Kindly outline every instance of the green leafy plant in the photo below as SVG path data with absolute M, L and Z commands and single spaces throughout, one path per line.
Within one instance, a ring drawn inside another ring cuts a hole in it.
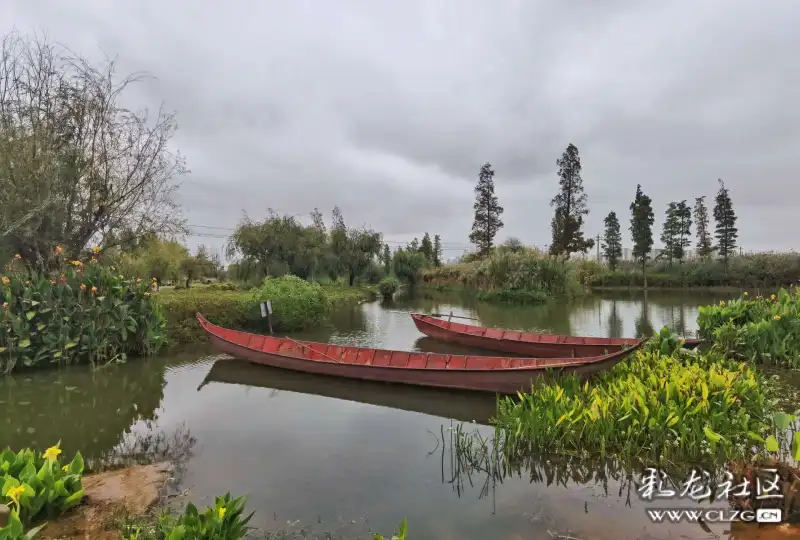
M 82 362 L 98 364 L 113 361 L 125 361 L 128 355 L 155 354 L 165 341 L 164 319 L 157 305 L 153 303 L 150 291 L 152 285 L 144 280 L 126 279 L 113 268 L 99 264 L 96 256 L 92 256 L 88 263 L 61 261 L 60 269 L 51 274 L 21 269 L 23 262 L 17 257 L 7 268 L 6 275 L 0 275 L 0 354 L 0 372 L 7 373 L 19 369 L 51 364 L 68 364 Z
M 7 504 L 13 509 L 8 525 L 0 530 L 0 539 L 32 538 L 42 526 L 30 530 L 23 534 L 22 527 L 43 516 L 54 517 L 80 503 L 83 498 L 82 477 L 84 470 L 84 460 L 79 452 L 70 463 L 62 466 L 59 457 L 61 451 L 58 444 L 39 454 L 28 448 L 15 452 L 7 448 L 0 453 L 0 503 Z
M 400 287 L 400 282 L 396 277 L 392 276 L 388 276 L 379 281 L 378 288 L 380 293 L 384 299 L 391 299 Z
M 206 508 L 201 514 L 191 502 L 187 505 L 183 513 L 176 518 L 167 514 L 162 515 L 159 523 L 157 538 L 161 540 L 239 540 L 245 537 L 250 529 L 248 524 L 254 514 L 243 515 L 247 499 L 243 497 L 232 498 L 230 492 L 221 497 L 216 497 L 214 506 Z M 135 540 L 136 537 L 129 534 L 125 540 Z
M 752 299 L 745 293 L 742 297 L 717 305 L 701 307 L 698 317 L 700 336 L 713 341 L 715 349 L 729 357 L 760 363 L 800 367 L 800 291 L 789 292 L 782 288 L 778 293 L 765 297 L 758 296 Z
M 406 540 L 407 530 L 407 521 L 405 517 L 401 523 L 398 533 L 396 535 L 392 535 L 391 540 Z M 373 540 L 387 540 L 383 535 L 377 534 L 373 537 Z
M 551 381 L 538 381 L 529 394 L 519 394 L 518 399 L 504 398 L 499 400 L 495 424 L 504 436 L 506 447 L 519 449 L 524 452 L 537 451 L 606 455 L 610 453 L 647 458 L 659 462 L 677 458 L 708 459 L 741 457 L 749 451 L 749 433 L 767 433 L 771 407 L 759 372 L 749 365 L 726 359 L 718 354 L 676 354 L 677 343 L 660 332 L 658 338 L 645 350 L 638 351 L 631 359 L 600 375 L 592 382 L 583 382 L 573 376 Z
M 261 286 L 254 294 L 254 298 L 260 302 L 272 301 L 274 325 L 284 331 L 288 331 L 317 326 L 322 323 L 332 309 L 332 305 L 324 290 L 319 284 L 306 281 L 296 276 L 289 275 L 276 278 L 266 278 Z

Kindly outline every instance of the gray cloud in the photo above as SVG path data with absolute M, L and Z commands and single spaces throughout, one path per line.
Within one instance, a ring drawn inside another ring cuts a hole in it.
M 580 148 L 590 209 L 586 234 L 600 233 L 604 215 L 613 210 L 625 218 L 637 182 L 653 197 L 659 228 L 668 201 L 715 195 L 717 177 L 726 180 L 740 217 L 740 239 L 745 250 L 794 248 L 790 235 L 781 235 L 799 193 L 792 163 L 800 150 L 800 109 L 795 103 L 800 76 L 794 56 L 800 48 L 800 12 L 792 0 L 755 3 L 748 0 L 658 3 L 617 0 L 612 2 L 448 1 L 237 2 L 222 7 L 212 3 L 176 1 L 110 5 L 98 0 L 80 0 L 44 10 L 22 0 L 12 0 L 0 7 L 1 30 L 43 31 L 81 54 L 96 55 L 102 50 L 117 57 L 122 71 L 145 70 L 156 76 L 126 96 L 134 104 L 175 108 L 181 125 L 173 145 L 186 156 L 192 174 L 184 179 L 180 197 L 190 224 L 232 228 L 244 211 L 258 218 L 270 207 L 305 215 L 316 206 L 327 214 L 338 203 L 351 224 L 369 223 L 397 242 L 428 232 L 440 234 L 451 250 L 466 243 L 472 216 L 472 190 L 480 165 L 493 163 L 506 226 L 502 233 L 540 244 L 549 242 L 550 200 L 557 189 L 556 160 L 570 141 Z M 191 241 L 221 245 L 222 239 L 197 237 Z

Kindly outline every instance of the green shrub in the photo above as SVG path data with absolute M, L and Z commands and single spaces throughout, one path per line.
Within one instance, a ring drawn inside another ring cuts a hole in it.
M 62 465 L 59 458 L 61 451 L 58 444 L 39 454 L 30 449 L 23 449 L 15 453 L 8 448 L 0 453 L 0 503 L 9 505 L 13 511 L 8 525 L 0 530 L 0 538 L 23 538 L 22 529 L 35 519 L 45 516 L 52 518 L 62 513 L 81 502 L 83 498 L 82 477 L 84 470 L 84 462 L 79 452 L 69 464 Z M 29 538 L 37 530 L 42 527 L 27 532 Z
M 124 361 L 128 355 L 156 354 L 165 341 L 166 335 L 163 315 L 151 298 L 151 284 L 142 280 L 126 279 L 113 268 L 98 264 L 93 256 L 91 262 L 85 264 L 76 260 L 50 275 L 34 271 L 20 272 L 21 261 L 17 258 L 7 269 L 6 275 L 0 275 L 0 371 L 8 373 L 16 369 L 52 364 L 67 364 L 81 362 L 101 363 L 118 360 Z
M 379 291 L 384 299 L 391 299 L 400 287 L 400 283 L 398 279 L 393 276 L 387 276 L 381 280 L 378 286 Z
M 312 327 L 320 325 L 331 311 L 332 305 L 324 290 L 319 284 L 306 281 L 298 277 L 289 275 L 276 278 L 266 278 L 261 287 L 254 295 L 258 302 L 270 300 L 273 308 L 273 324 L 284 331 L 289 331 Z
M 175 291 L 164 290 L 155 295 L 157 303 L 161 306 L 166 318 L 170 343 L 188 343 L 202 336 L 202 331 L 196 319 L 196 313 L 201 313 L 213 323 L 230 328 L 243 328 L 257 323 L 260 319 L 259 303 L 250 292 L 241 291 L 215 290 L 209 287 Z
M 427 262 L 424 253 L 416 252 L 399 249 L 393 254 L 392 266 L 398 279 L 407 283 L 412 286 L 419 282 L 423 275 L 423 270 Z
M 699 335 L 704 338 L 712 340 L 716 349 L 729 357 L 748 360 L 758 363 L 777 364 L 798 368 L 800 364 L 800 291 L 790 293 L 781 288 L 778 294 L 765 298 L 759 296 L 752 299 L 746 295 L 728 302 L 721 302 L 716 306 L 704 306 L 700 308 L 698 319 Z
M 770 405 L 760 373 L 750 365 L 727 360 L 715 353 L 704 355 L 678 349 L 678 344 L 660 336 L 654 345 L 638 352 L 630 359 L 601 374 L 592 382 L 583 382 L 572 376 L 553 381 L 537 381 L 529 394 L 521 395 L 521 400 L 506 398 L 499 399 L 496 423 L 508 448 L 524 452 L 546 451 L 551 453 L 608 454 L 647 458 L 658 462 L 686 458 L 693 459 L 736 458 L 744 456 L 755 438 L 765 436 L 772 429 Z M 661 354 L 660 349 L 666 345 L 673 354 Z
M 375 261 L 370 261 L 365 268 L 361 276 L 367 283 L 372 284 L 376 284 L 380 282 L 386 275 L 384 268 L 380 264 Z

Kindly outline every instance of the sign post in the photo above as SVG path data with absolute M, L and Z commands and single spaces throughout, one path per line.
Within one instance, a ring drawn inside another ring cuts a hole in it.
M 267 317 L 268 319 L 269 330 L 271 335 L 273 335 L 273 330 L 271 316 L 273 312 L 271 301 L 270 299 L 265 302 L 261 302 L 260 306 L 261 310 L 261 314 L 262 318 Z

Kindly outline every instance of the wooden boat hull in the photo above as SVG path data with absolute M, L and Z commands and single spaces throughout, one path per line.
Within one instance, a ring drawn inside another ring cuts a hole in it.
M 458 355 L 384 350 L 294 341 L 290 338 L 277 338 L 227 329 L 214 325 L 198 314 L 197 318 L 216 349 L 237 358 L 258 364 L 310 373 L 364 380 L 508 394 L 529 391 L 534 378 L 550 375 L 575 374 L 583 378 L 590 377 L 601 371 L 608 370 L 643 343 L 611 354 L 589 358 L 514 358 Z
M 545 358 L 568 357 L 576 358 L 601 356 L 635 346 L 641 341 L 633 338 L 615 338 L 581 337 L 525 332 L 490 328 L 447 321 L 423 314 L 410 314 L 417 328 L 422 333 L 431 338 L 460 345 L 491 351 L 510 353 L 532 357 Z M 696 348 L 702 341 L 697 339 L 687 339 L 684 348 Z
M 301 393 L 354 402 L 385 407 L 461 421 L 489 425 L 489 419 L 496 413 L 496 400 L 492 394 L 365 381 L 318 375 L 260 365 L 234 359 L 222 360 L 214 362 L 200 388 L 210 383 L 223 383 Z

